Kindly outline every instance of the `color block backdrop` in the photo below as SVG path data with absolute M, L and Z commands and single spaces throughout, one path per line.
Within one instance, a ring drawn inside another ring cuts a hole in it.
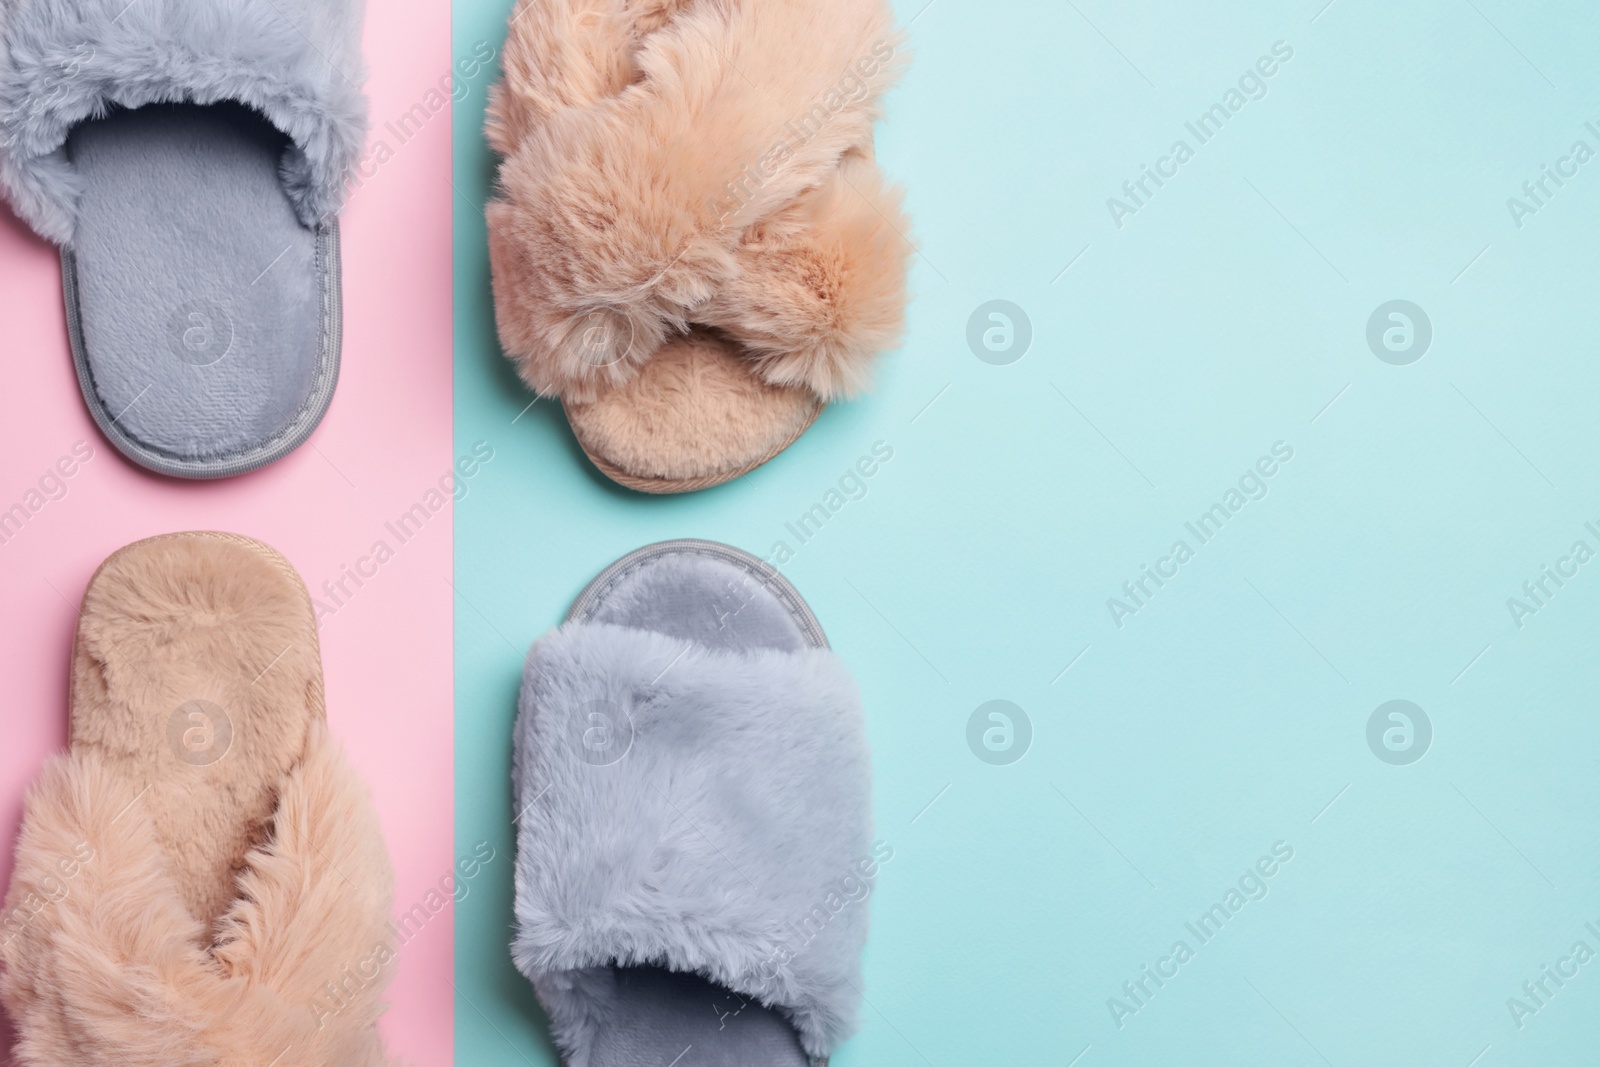
M 1600 856 L 1596 846 L 1600 554 L 1595 286 L 1600 195 L 1600 12 L 1571 2 L 1311 0 L 1290 5 L 909 0 L 898 10 L 915 60 L 879 131 L 882 166 L 907 184 L 917 243 L 909 334 L 868 400 L 832 409 L 790 452 L 738 483 L 689 497 L 651 500 L 612 488 L 585 465 L 556 405 L 529 404 L 494 341 L 482 214 L 492 175 L 477 93 L 457 105 L 457 452 L 487 441 L 495 455 L 457 511 L 457 851 L 485 842 L 504 858 L 457 912 L 458 1058 L 472 1064 L 556 1063 L 529 989 L 510 966 L 508 740 L 521 656 L 597 569 L 637 544 L 673 536 L 715 537 L 781 561 L 862 683 L 875 755 L 878 834 L 894 848 L 874 890 L 863 1030 L 834 1060 L 837 1067 L 976 1064 L 1577 1064 L 1593 1062 L 1600 1031 Z M 506 0 L 458 0 L 455 54 L 503 39 Z M 871 478 L 847 477 L 875 449 L 886 455 Z
M 181 483 L 134 468 L 99 437 L 81 400 L 68 351 L 57 254 L 0 207 L 0 512 L 22 503 L 27 521 L 0 526 L 0 598 L 5 607 L 0 669 L 7 693 L 6 742 L 0 745 L 0 878 L 8 878 L 25 788 L 47 756 L 65 745 L 66 679 L 77 604 L 93 569 L 116 548 L 148 535 L 190 529 L 225 529 L 262 539 L 286 554 L 318 600 L 329 721 L 357 769 L 372 787 L 396 870 L 395 912 L 406 932 L 382 1029 L 395 1053 L 421 1066 L 450 1064 L 452 1028 L 450 882 L 456 860 L 452 847 L 450 485 L 438 486 L 452 471 L 450 365 L 449 83 L 446 6 L 410 0 L 371 9 L 365 35 L 373 127 L 368 154 L 342 222 L 345 320 L 342 375 L 330 412 L 307 444 L 269 469 L 222 483 Z M 398 537 L 392 527 L 419 504 L 428 510 L 425 523 L 414 513 Z M 64 456 L 75 473 L 67 479 L 47 478 Z

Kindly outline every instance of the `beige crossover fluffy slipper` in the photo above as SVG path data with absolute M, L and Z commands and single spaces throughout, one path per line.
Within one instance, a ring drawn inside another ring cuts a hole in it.
M 800 436 L 827 402 L 865 387 L 875 354 L 896 344 L 903 324 L 908 243 L 898 200 L 873 161 L 872 128 L 881 97 L 903 65 L 886 0 L 519 0 L 503 54 L 504 80 L 492 91 L 488 138 L 500 155 L 499 194 L 487 209 L 497 320 L 502 345 L 527 384 L 543 396 L 560 397 L 579 443 L 601 471 L 625 486 L 649 492 L 680 492 L 722 483 L 766 462 Z
M 328 737 L 317 635 L 306 589 L 285 559 L 258 542 L 219 532 L 154 537 L 122 549 L 103 564 L 86 591 L 72 659 L 68 754 L 53 758 L 30 791 L 0 938 L 0 992 L 17 1028 L 16 1061 L 30 1067 L 241 1067 L 252 1064 L 376 1067 L 388 1063 L 374 1028 L 394 949 L 388 922 L 392 877 L 378 824 L 364 789 Z

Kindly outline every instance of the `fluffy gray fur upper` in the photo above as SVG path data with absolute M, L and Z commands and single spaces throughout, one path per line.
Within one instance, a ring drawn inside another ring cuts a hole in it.
M 850 891 L 871 880 L 870 770 L 857 691 L 840 661 L 829 650 L 727 652 L 658 633 L 606 624 L 571 624 L 537 641 L 528 658 L 514 743 L 513 782 L 519 819 L 513 958 L 534 984 L 571 1067 L 585 1067 L 584 1051 L 606 1018 L 586 988 L 607 965 L 652 965 L 693 972 L 783 1013 L 794 1025 L 808 1054 L 822 1058 L 853 1029 L 867 921 L 865 894 Z M 608 728 L 627 753 L 608 766 L 585 754 L 585 733 Z
M 154 103 L 239 101 L 260 111 L 293 141 L 280 167 L 284 188 L 307 226 L 338 212 L 348 171 L 360 157 L 366 134 L 366 104 L 359 87 L 365 75 L 359 47 L 363 0 L 9 0 L 0 7 L 0 183 L 20 216 L 44 237 L 64 245 L 72 240 L 78 187 L 63 147 L 73 126 L 116 105 L 132 108 Z

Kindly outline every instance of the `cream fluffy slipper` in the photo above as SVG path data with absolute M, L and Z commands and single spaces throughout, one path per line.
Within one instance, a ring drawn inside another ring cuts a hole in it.
M 33 1067 L 117 1064 L 129 1067 L 243 1067 L 248 1064 L 379 1067 L 387 1062 L 375 1030 L 394 946 L 388 923 L 392 876 L 377 822 L 364 788 L 331 742 L 326 728 L 317 633 L 306 588 L 284 558 L 258 542 L 219 532 L 154 537 L 122 549 L 103 564 L 86 591 L 72 659 L 68 753 L 52 759 L 30 791 L 0 938 L 0 995 L 16 1024 L 16 1062 Z
M 897 343 L 904 319 L 907 242 L 898 193 L 887 186 L 872 159 L 872 127 L 882 96 L 902 66 L 890 9 L 881 0 L 520 0 L 503 54 L 504 80 L 491 93 L 487 136 L 502 157 L 498 195 L 487 210 L 497 319 L 502 345 L 529 387 L 562 400 L 577 439 L 599 469 L 623 485 L 649 492 L 678 492 L 726 482 L 772 458 L 808 428 L 826 402 L 858 392 L 868 383 L 874 354 Z

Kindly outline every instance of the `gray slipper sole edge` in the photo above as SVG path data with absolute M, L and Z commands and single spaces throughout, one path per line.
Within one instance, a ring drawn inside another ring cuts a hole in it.
M 680 538 L 653 543 L 630 552 L 606 567 L 585 586 L 573 603 L 566 617 L 565 622 L 585 622 L 591 619 L 609 592 L 640 568 L 664 556 L 677 555 L 698 555 L 736 566 L 760 583 L 782 603 L 800 629 L 808 647 L 822 649 L 830 647 L 824 631 L 811 609 L 792 584 L 772 565 L 748 552 L 720 542 L 690 538 Z

